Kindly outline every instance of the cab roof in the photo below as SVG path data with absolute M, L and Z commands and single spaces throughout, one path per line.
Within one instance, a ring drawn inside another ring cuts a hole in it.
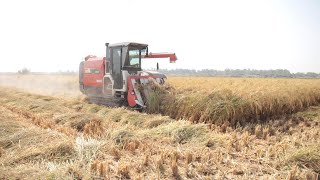
M 109 45 L 109 47 L 116 47 L 131 46 L 140 46 L 145 47 L 149 46 L 146 44 L 131 42 L 123 42 L 121 43 L 117 43 Z

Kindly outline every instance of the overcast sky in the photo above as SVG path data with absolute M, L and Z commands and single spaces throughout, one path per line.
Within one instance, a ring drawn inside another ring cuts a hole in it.
M 116 0 L 112 1 L 104 0 L 98 1 L 68 0 L 27 0 L 2 0 L 0 4 L 0 72 L 16 71 L 24 67 L 37 71 L 77 70 L 79 62 L 89 53 L 104 57 L 105 51 L 104 42 L 114 43 L 128 41 L 147 43 L 151 52 L 175 52 L 180 60 L 175 64 L 165 64 L 160 68 L 190 68 L 199 69 L 206 68 L 222 70 L 226 68 L 235 68 L 273 69 L 284 68 L 294 72 L 320 72 L 320 0 L 222 0 L 218 1 L 208 0 L 185 1 L 161 0 Z

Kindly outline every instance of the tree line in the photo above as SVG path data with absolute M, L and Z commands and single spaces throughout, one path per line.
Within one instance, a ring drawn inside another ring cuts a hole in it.
M 205 69 L 200 70 L 188 69 L 174 69 L 170 70 L 166 69 L 159 69 L 159 72 L 167 75 L 178 76 L 213 76 L 236 77 L 259 77 L 282 78 L 320 78 L 320 73 L 308 72 L 304 73 L 300 72 L 296 73 L 291 73 L 289 70 L 285 69 L 266 70 L 246 69 L 227 69 L 223 70 Z M 31 72 L 31 70 L 26 68 L 23 68 L 16 73 L 21 74 L 52 74 L 71 75 L 78 74 L 78 72 L 76 71 L 60 71 L 51 73 Z
M 181 76 L 217 76 L 238 77 L 260 77 L 281 78 L 320 78 L 320 73 L 309 72 L 305 73 L 297 72 L 299 73 L 291 73 L 289 70 L 285 69 L 266 70 L 246 69 L 227 69 L 223 70 L 205 69 L 200 70 L 188 69 L 175 69 L 171 70 L 165 69 L 160 69 L 159 72 L 164 73 L 162 74 Z

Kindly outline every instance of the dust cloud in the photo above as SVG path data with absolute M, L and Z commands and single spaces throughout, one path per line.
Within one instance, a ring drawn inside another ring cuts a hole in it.
M 35 93 L 43 95 L 47 95 L 51 96 L 67 98 L 73 98 L 83 96 L 79 89 L 78 76 L 79 75 L 30 75 L 8 74 L 2 74 L 0 77 L 0 86 L 5 87 L 16 88 L 22 90 L 26 92 Z

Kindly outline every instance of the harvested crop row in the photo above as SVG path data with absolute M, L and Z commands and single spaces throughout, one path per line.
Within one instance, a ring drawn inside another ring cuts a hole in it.
M 320 79 L 269 79 L 247 78 L 224 78 L 170 77 L 169 82 L 172 87 L 167 96 L 163 98 L 162 107 L 161 112 L 176 119 L 188 119 L 193 122 L 201 122 L 219 124 L 229 124 L 233 126 L 249 123 L 268 120 L 268 119 L 292 113 L 303 110 L 310 106 L 320 104 Z
M 119 108 L 115 109 L 97 105 L 95 104 L 89 104 L 83 101 L 75 99 L 67 100 L 62 99 L 49 96 L 27 93 L 17 89 L 0 87 L 0 91 L 3 96 L 0 100 L 1 103 L 8 108 L 15 111 L 20 114 L 30 117 L 34 117 L 35 120 L 46 120 L 45 124 L 50 122 L 71 127 L 79 131 L 83 131 L 84 126 L 92 120 L 97 119 L 102 119 L 110 122 L 106 123 L 110 126 L 120 126 L 124 125 L 129 126 L 132 128 L 151 128 L 174 121 L 174 120 L 166 116 L 156 115 L 151 115 L 128 110 L 124 108 Z
M 6 179 L 10 178 L 15 179 L 36 179 L 39 177 L 43 177 L 49 175 L 45 167 L 39 167 L 34 162 L 50 161 L 59 163 L 73 159 L 76 154 L 73 141 L 65 135 L 55 131 L 45 130 L 29 123 L 27 123 L 27 119 L 25 119 L 0 106 L 0 147 L 1 151 L 0 162 L 0 179 Z M 23 167 L 24 164 L 28 164 L 28 166 Z
M 57 131 L 61 132 L 71 137 L 75 137 L 81 133 L 87 136 L 92 137 L 98 137 L 102 136 L 105 126 L 100 118 L 93 114 L 77 112 L 77 110 L 75 109 L 63 107 L 66 102 L 52 97 L 19 92 L 7 89 L 1 89 L 1 93 L 6 97 L 0 99 L 1 104 L 4 108 L 21 117 L 21 119 L 33 124 L 44 129 L 53 129 Z

